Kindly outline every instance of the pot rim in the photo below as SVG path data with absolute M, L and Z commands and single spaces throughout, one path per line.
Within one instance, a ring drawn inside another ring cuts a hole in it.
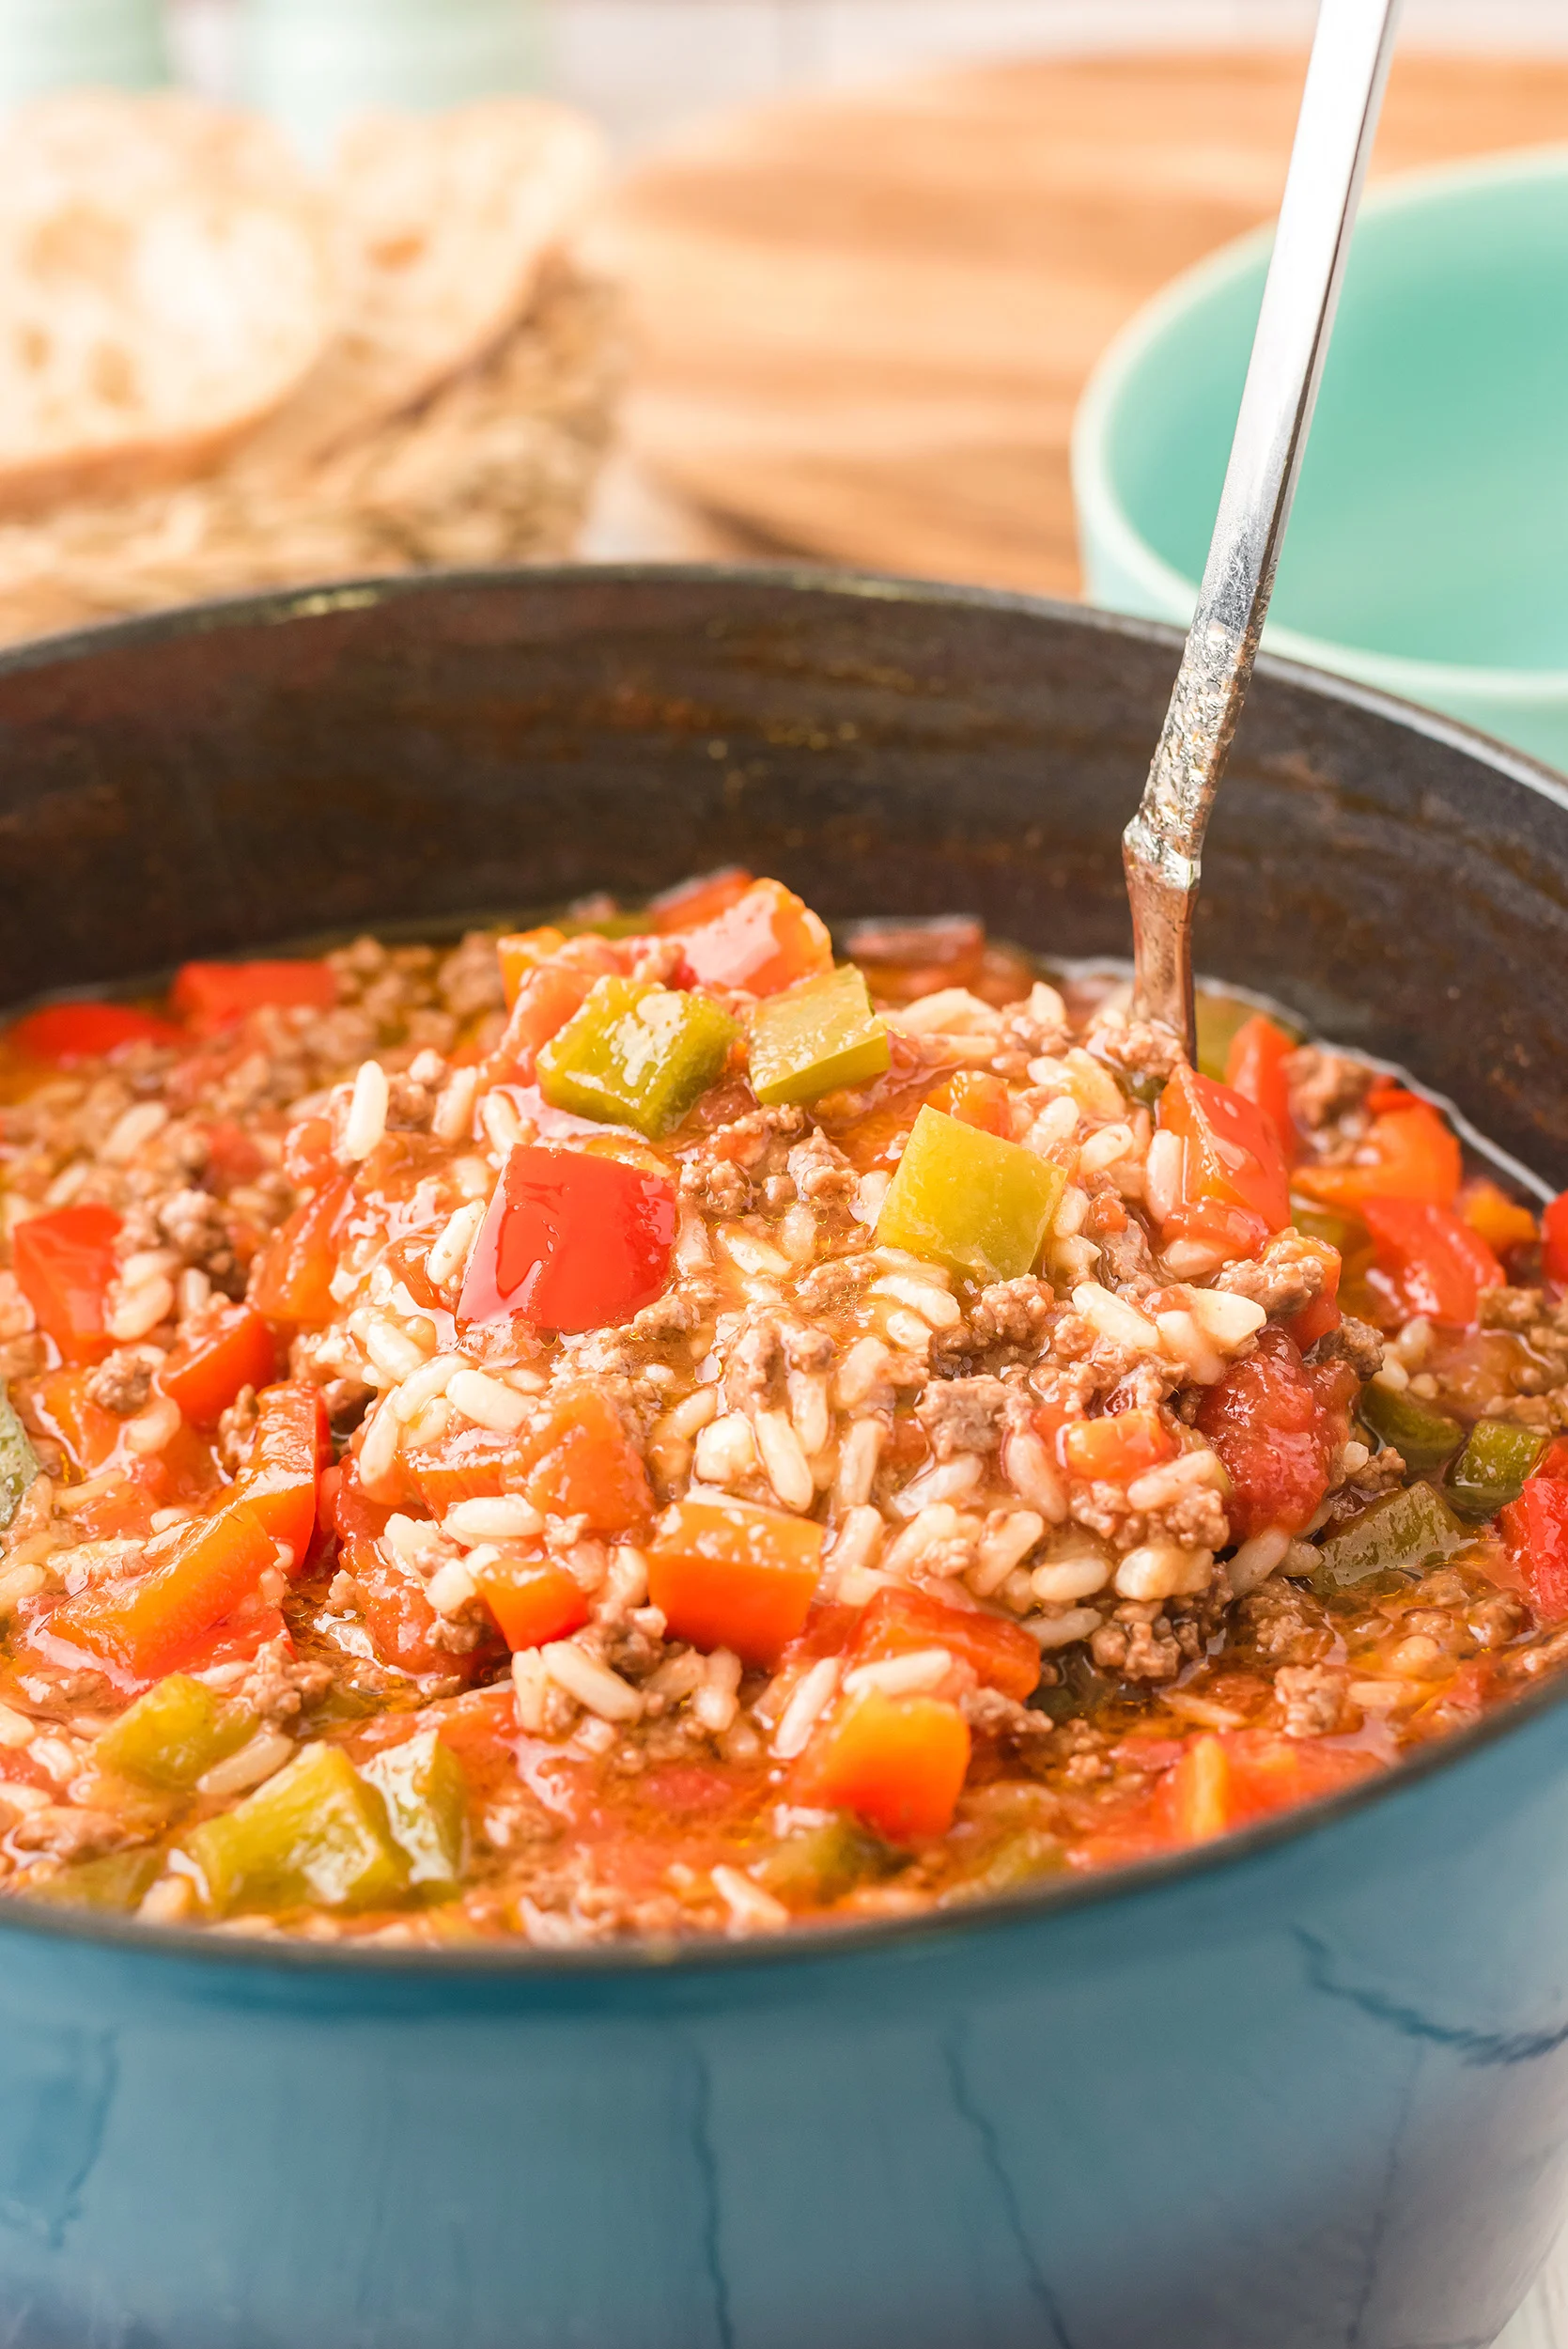
M 0 1898 L 0 1934 L 14 1931 L 145 1957 L 198 1960 L 229 1969 L 384 1978 L 607 1980 L 851 1960 L 1004 1929 L 1157 1892 L 1165 1885 L 1221 1875 L 1276 1849 L 1323 1835 L 1339 1822 L 1452 1767 L 1568 1703 L 1568 1672 L 1464 1729 L 1448 1733 L 1389 1770 L 1208 1843 L 918 1916 L 810 1926 L 744 1939 L 639 1940 L 562 1952 L 511 1943 L 433 1951 L 230 1935 L 202 1926 L 162 1925 L 18 1897 Z M 611 563 L 481 567 L 363 577 L 304 588 L 219 599 L 48 636 L 0 653 L 0 687 L 8 677 L 95 655 L 101 648 L 218 632 L 234 626 L 287 624 L 417 596 L 464 590 L 613 583 L 784 588 L 871 600 L 1017 613 L 1181 650 L 1186 632 L 1175 626 L 1025 593 L 808 565 Z M 1483 763 L 1568 814 L 1568 781 L 1536 760 L 1452 718 L 1409 705 L 1373 686 L 1263 652 L 1258 674 L 1391 722 Z

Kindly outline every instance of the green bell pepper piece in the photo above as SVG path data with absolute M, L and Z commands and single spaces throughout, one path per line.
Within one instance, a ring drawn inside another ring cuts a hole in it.
M 718 1003 L 704 996 L 608 976 L 598 981 L 578 1014 L 539 1052 L 536 1071 L 543 1097 L 554 1107 L 583 1117 L 629 1126 L 654 1141 L 673 1130 L 722 1071 L 738 1027 Z
M 1537 1430 L 1504 1420 L 1482 1420 L 1473 1426 L 1463 1452 L 1451 1471 L 1446 1487 L 1448 1501 L 1462 1516 L 1473 1520 L 1489 1518 L 1499 1509 L 1516 1499 L 1545 1446 L 1546 1437 Z
M 441 1894 L 458 1890 L 465 1873 L 469 1786 L 460 1763 L 433 1728 L 377 1755 L 362 1768 L 361 1777 L 380 1793 L 385 1804 L 390 1832 L 408 1859 L 411 1884 L 427 1893 Z
M 39 1471 L 39 1464 L 21 1422 L 8 1400 L 4 1381 L 0 1381 L 0 1531 L 8 1526 L 30 1486 Z
M 1066 1858 L 1060 1841 L 1042 1828 L 1024 1825 L 1007 1835 L 980 1865 L 947 1889 L 939 1897 L 939 1906 L 958 1906 L 1013 1890 L 1066 1868 Z
M 186 1849 L 203 1872 L 210 1908 L 224 1916 L 239 1908 L 281 1909 L 310 1905 L 347 1911 L 390 1905 L 405 1896 L 411 1877 L 408 1858 L 390 1833 L 385 1804 L 379 1791 L 360 1779 L 340 1747 L 316 1743 L 302 1750 L 278 1774 L 229 1812 L 200 1825 L 186 1840 Z
M 760 1003 L 753 1022 L 749 1046 L 750 1075 L 758 1101 L 768 1105 L 792 1104 L 813 1099 L 836 1087 L 865 1083 L 887 1070 L 891 1061 L 886 1025 L 873 1011 L 864 975 L 853 965 L 846 965 L 808 979 Z
M 1062 1170 L 1022 1146 L 926 1107 L 922 1107 L 885 1197 L 877 1225 L 877 1240 L 987 1282 L 1001 1282 L 1032 1271 L 1065 1185 Z
M 80 1904 L 105 1910 L 130 1911 L 136 1907 L 163 1869 L 163 1853 L 157 1848 L 143 1847 L 116 1852 L 69 1866 L 45 1882 L 25 1888 L 30 1898 L 65 1904 Z
M 1321 1545 L 1314 1582 L 1324 1592 L 1351 1587 L 1375 1575 L 1398 1569 L 1414 1572 L 1428 1559 L 1449 1555 L 1468 1538 L 1466 1530 L 1441 1495 L 1428 1484 L 1419 1483 L 1383 1496 Z
M 1194 1020 L 1198 1065 L 1201 1073 L 1218 1081 L 1224 1079 L 1230 1046 L 1239 1029 L 1255 1014 L 1257 1006 L 1223 993 L 1198 989 L 1194 997 Z
M 1396 1447 L 1412 1475 L 1424 1476 L 1437 1470 L 1466 1441 L 1463 1424 L 1404 1390 L 1395 1392 L 1373 1381 L 1364 1387 L 1356 1408 L 1364 1423 L 1384 1443 Z
M 785 1838 L 773 1846 L 753 1872 L 760 1884 L 792 1910 L 830 1906 L 865 1880 L 885 1875 L 903 1863 L 902 1858 L 848 1814 L 841 1814 Z
M 106 1771 L 163 1789 L 189 1789 L 209 1769 L 247 1742 L 256 1730 L 256 1719 L 247 1708 L 223 1700 L 203 1683 L 180 1672 L 165 1677 L 138 1699 L 96 1740 L 95 1760 Z

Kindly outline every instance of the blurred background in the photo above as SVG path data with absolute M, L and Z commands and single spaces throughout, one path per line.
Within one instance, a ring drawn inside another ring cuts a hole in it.
M 1314 10 L 1310 0 L 0 0 L 0 639 L 219 591 L 429 562 L 793 555 L 1098 600 L 1179 621 L 1190 605 L 1255 311 L 1262 249 L 1184 274 L 1268 222 L 1279 198 Z M 1568 768 L 1568 447 L 1558 425 L 1568 333 L 1568 0 L 1408 0 L 1365 217 L 1270 632 L 1277 646 L 1458 713 Z

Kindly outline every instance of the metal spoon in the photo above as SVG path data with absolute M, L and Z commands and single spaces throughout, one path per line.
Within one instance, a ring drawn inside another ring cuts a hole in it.
M 1330 334 L 1350 237 L 1385 86 L 1400 0 L 1322 0 L 1266 282 L 1211 545 L 1189 633 L 1141 802 L 1124 837 L 1124 857 L 1134 928 L 1134 1012 L 1170 1024 L 1195 1058 L 1191 933 L 1204 833 L 1251 675 Z

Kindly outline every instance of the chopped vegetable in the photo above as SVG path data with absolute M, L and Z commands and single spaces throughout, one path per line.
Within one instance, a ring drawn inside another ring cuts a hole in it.
M 846 965 L 804 981 L 760 1003 L 749 1036 L 749 1067 L 757 1100 L 768 1105 L 802 1102 L 837 1087 L 864 1084 L 889 1068 L 890 1050 L 885 1023 L 873 1012 L 865 980 L 854 966 Z
M 202 1872 L 209 1906 L 220 1916 L 243 1908 L 280 1910 L 310 1904 L 339 1911 L 396 1904 L 407 1890 L 411 1875 L 410 1859 L 390 1833 L 386 1805 L 380 1792 L 356 1773 L 340 1747 L 320 1743 L 305 1747 L 279 1773 L 232 1810 L 199 1826 L 186 1840 L 186 1849 Z
M 1285 1324 L 1294 1342 L 1303 1353 L 1330 1330 L 1341 1326 L 1343 1316 L 1337 1299 L 1343 1261 L 1339 1248 L 1321 1237 L 1298 1232 L 1303 1254 L 1313 1254 L 1323 1267 L 1323 1284 L 1318 1295 Z
M 940 1647 L 971 1669 L 982 1683 L 1020 1703 L 1032 1694 L 1040 1679 L 1041 1660 L 1038 1646 L 1018 1625 L 980 1610 L 955 1607 L 920 1591 L 894 1586 L 880 1590 L 864 1610 L 853 1641 L 852 1661 L 856 1665 L 903 1654 Z
M 669 935 L 706 925 L 746 896 L 754 885 L 753 877 L 742 867 L 724 867 L 680 884 L 654 897 L 647 906 L 648 926 L 655 934 Z
M 515 1652 L 567 1637 L 590 1620 L 589 1601 L 582 1586 L 566 1567 L 545 1558 L 498 1562 L 476 1575 L 476 1586 L 499 1626 L 509 1649 Z
M 818 1583 L 823 1529 L 810 1520 L 739 1501 L 688 1499 L 664 1513 L 648 1551 L 649 1597 L 665 1616 L 672 1635 L 705 1650 L 730 1648 L 747 1664 L 770 1666 L 804 1626 Z
M 889 1697 L 875 1688 L 863 1688 L 845 1702 L 815 1734 L 791 1776 L 791 1795 L 797 1803 L 850 1810 L 894 1844 L 941 1837 L 951 1826 L 969 1765 L 971 1735 L 958 1705 L 929 1696 Z
M 1132 1408 L 1112 1416 L 1072 1422 L 1062 1430 L 1061 1456 L 1070 1474 L 1080 1479 L 1124 1484 L 1175 1456 L 1180 1444 L 1154 1409 Z
M 1400 1453 L 1410 1474 L 1426 1475 L 1440 1468 L 1465 1442 L 1465 1430 L 1460 1423 L 1404 1389 L 1395 1392 L 1374 1379 L 1363 1390 L 1358 1405 L 1358 1415 L 1382 1443 L 1391 1445 Z
M 247 1292 L 248 1301 L 268 1319 L 294 1327 L 318 1328 L 332 1321 L 338 1309 L 329 1283 L 336 1268 L 339 1236 L 352 1198 L 352 1175 L 347 1173 L 333 1177 L 291 1213 L 260 1252 L 253 1268 Z
M 461 1764 L 432 1728 L 379 1754 L 364 1766 L 360 1776 L 382 1797 L 391 1835 L 408 1859 L 410 1884 L 428 1897 L 456 1891 L 464 1878 L 467 1855 L 468 1781 Z
M 582 1517 L 588 1532 L 598 1534 L 623 1533 L 640 1526 L 653 1512 L 653 1499 L 641 1454 L 629 1436 L 613 1402 L 598 1388 L 582 1384 L 557 1392 L 520 1439 L 516 1455 L 521 1487 L 534 1506 L 547 1515 Z
M 1536 1217 L 1529 1209 L 1507 1195 L 1495 1182 L 1483 1178 L 1467 1183 L 1459 1195 L 1458 1209 L 1464 1220 L 1499 1257 L 1524 1247 L 1532 1246 L 1539 1236 Z
M 863 1882 L 888 1874 L 900 1863 L 898 1855 L 848 1813 L 842 1813 L 815 1827 L 806 1828 L 777 1842 L 751 1872 L 764 1888 L 794 1911 L 831 1906 Z
M 704 996 L 608 976 L 598 980 L 579 1013 L 538 1052 L 536 1066 L 540 1089 L 551 1105 L 583 1117 L 631 1126 L 654 1141 L 672 1131 L 722 1071 L 737 1027 L 718 1003 Z
M 1548 1623 L 1568 1617 L 1568 1485 L 1553 1474 L 1533 1474 L 1525 1483 L 1518 1497 L 1500 1512 L 1498 1528 L 1533 1606 Z
M 1170 1776 L 1166 1792 L 1175 1833 L 1184 1843 L 1206 1841 L 1225 1831 L 1231 1823 L 1231 1774 L 1227 1751 L 1218 1734 L 1202 1734 L 1188 1746 Z
M 213 1034 L 264 1007 L 330 1009 L 337 1003 L 337 983 L 330 965 L 320 960 L 259 960 L 236 963 L 190 961 L 178 972 L 170 994 L 171 1005 L 198 1034 Z
M 1547 1278 L 1560 1287 L 1568 1287 L 1568 1191 L 1557 1196 L 1546 1206 L 1542 1214 L 1543 1263 Z
M 1467 1539 L 1465 1528 L 1441 1496 L 1430 1485 L 1420 1483 L 1386 1494 L 1321 1544 L 1316 1579 L 1325 1589 L 1343 1588 L 1390 1571 L 1415 1571 L 1431 1559 L 1446 1557 Z
M 520 1082 L 531 1082 L 536 1073 L 539 1051 L 579 1013 L 595 983 L 595 973 L 578 969 L 549 965 L 521 972 L 505 1028 L 496 1048 L 495 1065 Z
M 6 1043 L 14 1053 L 47 1066 L 67 1067 L 85 1060 L 104 1057 L 131 1043 L 170 1044 L 179 1041 L 180 1031 L 169 1022 L 123 1004 L 109 1003 L 68 1003 L 47 1006 L 23 1019 L 6 1031 Z
M 1016 1278 L 1033 1270 L 1064 1187 L 1063 1170 L 1022 1146 L 963 1123 L 926 1105 L 921 1109 L 882 1204 L 876 1229 L 878 1240 L 989 1283 Z
M 254 1592 L 260 1576 L 274 1561 L 274 1544 L 255 1512 L 237 1501 L 215 1515 L 184 1524 L 154 1563 L 132 1579 L 94 1585 L 65 1600 L 48 1618 L 48 1632 L 141 1679 L 152 1679 L 184 1665 L 199 1640 Z
M 0 1381 L 0 1532 L 9 1525 L 40 1468 L 22 1423 L 10 1405 L 4 1381 Z
M 546 925 L 523 933 L 508 933 L 497 938 L 497 955 L 506 1006 L 512 1009 L 528 976 L 543 965 L 566 943 L 566 931 L 555 925 Z
M 287 1547 L 295 1574 L 304 1567 L 316 1532 L 320 1474 L 330 1463 L 332 1448 L 325 1404 L 320 1389 L 301 1380 L 268 1387 L 257 1396 L 257 1413 L 249 1457 L 239 1481 L 239 1492 L 274 1542 Z
M 246 1707 L 224 1699 L 206 1684 L 179 1672 L 163 1678 L 138 1699 L 96 1740 L 95 1758 L 101 1768 L 162 1789 L 185 1791 L 217 1763 L 244 1745 L 256 1731 L 256 1719 Z
M 163 1867 L 163 1855 L 158 1849 L 144 1847 L 114 1852 L 65 1867 L 50 1878 L 26 1884 L 27 1897 L 53 1903 L 81 1904 L 99 1910 L 127 1912 L 136 1909 Z
M 244 1387 L 263 1388 L 274 1377 L 277 1367 L 277 1346 L 266 1320 L 251 1305 L 223 1303 L 194 1322 L 187 1322 L 159 1375 L 159 1386 L 194 1425 L 213 1426 Z
M 1008 1140 L 1013 1138 L 1011 1097 L 1007 1084 L 996 1076 L 977 1070 L 962 1070 L 942 1084 L 930 1097 L 930 1105 L 962 1122 Z
M 1183 1066 L 1172 1075 L 1160 1096 L 1157 1113 L 1159 1128 L 1175 1133 L 1182 1143 L 1181 1204 L 1188 1207 L 1205 1202 L 1258 1218 L 1267 1233 L 1280 1229 L 1289 1221 L 1289 1175 L 1279 1134 L 1255 1105 L 1230 1087 Z
M 67 1363 L 89 1363 L 101 1360 L 115 1344 L 105 1329 L 106 1296 L 116 1270 L 116 1246 L 122 1219 L 107 1206 L 84 1205 L 29 1217 L 13 1227 L 12 1264 L 17 1281 L 32 1307 L 40 1330 L 54 1341 Z
M 1369 1201 L 1386 1199 L 1426 1201 L 1443 1206 L 1452 1206 L 1462 1177 L 1460 1143 L 1432 1105 L 1403 1095 L 1398 1105 L 1374 1115 L 1367 1136 L 1350 1163 L 1298 1167 L 1294 1177 L 1296 1186 L 1314 1201 L 1358 1211 Z
M 1296 1140 L 1291 1111 L 1286 1066 L 1296 1048 L 1293 1039 L 1265 1015 L 1256 1013 L 1243 1022 L 1231 1040 L 1224 1071 L 1226 1084 L 1257 1108 L 1269 1122 L 1287 1159 L 1295 1155 Z
M 1430 1201 L 1373 1197 L 1362 1201 L 1360 1212 L 1376 1248 L 1379 1267 L 1395 1280 L 1405 1315 L 1424 1315 L 1438 1322 L 1464 1327 L 1475 1321 L 1481 1289 L 1503 1283 L 1504 1270 L 1483 1237 L 1448 1206 Z
M 831 965 L 831 943 L 826 927 L 801 900 L 777 881 L 763 879 L 714 917 L 682 933 L 686 973 L 699 985 L 744 990 L 758 996 L 768 996 Z
M 1519 1498 L 1523 1486 L 1536 1469 L 1547 1440 L 1542 1432 L 1510 1421 L 1484 1418 L 1472 1427 L 1464 1449 L 1451 1471 L 1445 1490 L 1452 1505 L 1468 1519 L 1486 1519 Z
M 459 1327 L 482 1327 L 515 1315 L 534 1327 L 573 1333 L 626 1320 L 660 1295 L 666 1285 L 677 1219 L 675 1190 L 666 1178 L 618 1159 L 570 1150 L 520 1145 L 510 1151 L 470 1255 L 458 1310 Z
M 1358 1382 L 1343 1363 L 1308 1368 L 1291 1337 L 1271 1325 L 1260 1332 L 1254 1353 L 1227 1371 L 1203 1395 L 1195 1423 L 1219 1455 L 1234 1487 L 1226 1504 L 1233 1536 L 1239 1541 L 1273 1527 L 1297 1533 L 1309 1524 L 1327 1490 L 1334 1461 L 1348 1431 L 1347 1404 Z

